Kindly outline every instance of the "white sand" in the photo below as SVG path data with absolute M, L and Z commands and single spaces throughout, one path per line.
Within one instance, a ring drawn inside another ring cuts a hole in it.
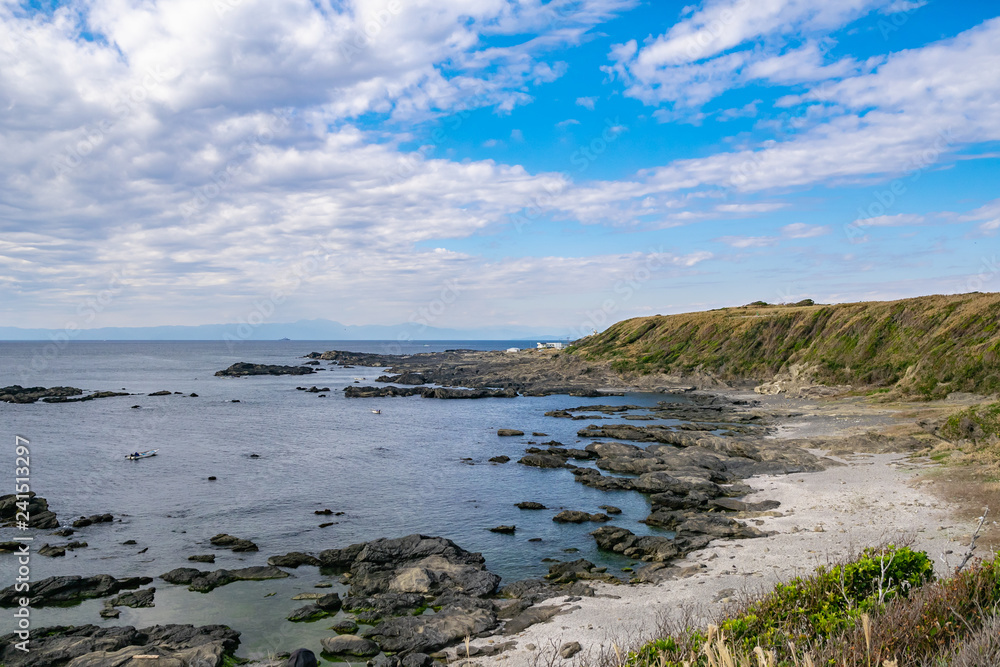
M 563 605 L 574 610 L 511 637 L 497 636 L 472 642 L 473 646 L 515 640 L 518 647 L 493 657 L 472 657 L 472 662 L 486 664 L 499 661 L 507 665 L 570 665 L 595 658 L 603 650 L 612 650 L 612 644 L 627 650 L 655 634 L 662 615 L 680 616 L 685 610 L 698 609 L 703 620 L 722 608 L 734 592 L 769 589 L 776 582 L 812 572 L 815 566 L 842 558 L 866 546 L 910 537 L 914 548 L 924 550 L 935 560 L 935 571 L 941 573 L 956 565 L 975 526 L 950 518 L 948 508 L 920 488 L 919 467 L 899 454 L 863 455 L 819 473 L 758 477 L 745 481 L 758 491 L 747 497 L 751 501 L 768 499 L 779 500 L 781 517 L 760 517 L 758 527 L 775 535 L 742 541 L 720 540 L 674 564 L 704 567 L 691 576 L 654 585 L 618 586 L 596 583 L 598 596 L 565 603 L 565 598 L 548 599 L 540 605 Z M 576 641 L 584 649 L 569 661 L 555 655 L 563 643 Z

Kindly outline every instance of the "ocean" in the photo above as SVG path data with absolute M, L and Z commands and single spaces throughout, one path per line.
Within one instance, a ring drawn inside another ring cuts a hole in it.
M 358 378 L 370 385 L 383 369 L 322 365 L 326 370 L 310 376 L 219 378 L 214 373 L 238 361 L 298 366 L 305 354 L 335 349 L 384 353 L 396 342 L 323 341 L 223 342 L 79 342 L 60 347 L 36 342 L 0 342 L 0 385 L 74 386 L 87 390 L 127 391 L 135 395 L 68 404 L 0 404 L 0 437 L 10 445 L 3 448 L 0 488 L 13 489 L 15 435 L 31 441 L 31 489 L 46 498 L 64 526 L 79 516 L 111 512 L 116 521 L 82 528 L 69 539 L 38 531 L 34 547 L 82 539 L 89 545 L 60 558 L 32 557 L 32 580 L 65 574 L 155 577 L 177 567 L 232 568 L 266 564 L 267 557 L 292 551 L 317 552 L 377 538 L 419 533 L 447 537 L 464 548 L 484 553 L 488 568 L 508 583 L 548 572 L 543 558 L 586 559 L 617 569 L 633 563 L 597 550 L 590 534 L 596 524 L 568 525 L 551 522 L 553 512 L 517 510 L 513 503 L 532 500 L 550 507 L 598 512 L 600 504 L 614 504 L 624 511 L 613 522 L 641 535 L 658 532 L 637 522 L 649 513 L 648 502 L 640 494 L 603 492 L 577 484 L 569 470 L 542 470 L 516 464 L 528 442 L 556 440 L 571 446 L 586 446 L 575 434 L 589 422 L 545 417 L 545 411 L 599 403 L 650 405 L 680 398 L 648 393 L 592 399 L 562 395 L 508 399 L 452 400 L 409 398 L 344 399 L 341 390 Z M 123 609 L 117 621 L 100 618 L 101 599 L 74 606 L 33 610 L 33 626 L 80 624 L 148 626 L 163 623 L 224 623 L 242 632 L 241 657 L 307 646 L 317 652 L 331 622 L 296 624 L 283 619 L 306 602 L 290 598 L 328 580 L 342 594 L 346 587 L 306 565 L 285 580 L 237 582 L 203 595 L 156 579 L 155 608 Z M 535 346 L 533 341 L 420 341 L 400 344 L 402 353 Z M 220 532 L 255 541 L 260 552 L 238 554 L 211 546 L 208 539 Z M 13 582 L 13 555 L 0 556 L 4 587 Z M 126 453 L 158 448 L 157 457 L 129 462 Z M 215 565 L 188 562 L 188 555 L 216 553 Z M 516 524 L 515 535 L 494 534 L 487 529 L 502 524 Z M 497 437 L 499 427 L 526 431 L 526 437 Z M 0 634 L 14 630 L 13 617 L 0 614 Z M 331 388 L 325 399 L 296 386 Z M 510 456 L 507 465 L 487 462 L 496 455 Z M 0 541 L 13 539 L 14 529 L 0 529 Z M 159 390 L 182 393 L 159 397 L 144 395 Z M 341 516 L 315 515 L 327 508 Z

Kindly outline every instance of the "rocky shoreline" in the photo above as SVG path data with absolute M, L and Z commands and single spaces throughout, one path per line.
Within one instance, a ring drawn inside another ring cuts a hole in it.
M 850 447 L 839 434 L 794 438 L 774 438 L 801 414 L 797 405 L 744 396 L 701 393 L 690 387 L 660 386 L 666 399 L 655 405 L 587 405 L 550 410 L 546 417 L 593 422 L 576 431 L 585 447 L 528 441 L 518 464 L 530 468 L 569 470 L 575 482 L 600 491 L 640 494 L 650 506 L 643 523 L 673 534 L 638 535 L 622 522 L 618 508 L 605 503 L 597 513 L 588 508 L 548 508 L 530 499 L 511 504 L 511 523 L 484 529 L 513 535 L 517 511 L 550 512 L 554 523 L 592 524 L 590 533 L 598 549 L 634 560 L 618 574 L 585 559 L 551 562 L 547 576 L 505 584 L 487 568 L 483 555 L 467 551 L 449 539 L 416 534 L 397 538 L 383 538 L 312 553 L 295 552 L 270 556 L 266 565 L 209 570 L 181 567 L 159 575 L 161 581 L 202 594 L 237 581 L 288 578 L 287 570 L 304 567 L 339 576 L 347 595 L 329 592 L 302 595 L 306 603 L 288 615 L 290 624 L 336 618 L 322 644 L 326 659 L 368 660 L 373 667 L 427 667 L 434 661 L 530 652 L 535 644 L 518 639 L 539 625 L 581 609 L 578 602 L 599 596 L 619 598 L 624 584 L 671 585 L 705 569 L 690 561 L 720 545 L 765 541 L 777 533 L 769 527 L 792 514 L 783 501 L 767 496 L 753 480 L 829 474 L 846 464 L 820 453 Z M 221 376 L 311 374 L 320 359 L 342 365 L 389 367 L 392 373 L 378 378 L 381 387 L 347 386 L 345 397 L 507 398 L 550 394 L 599 395 L 623 390 L 623 378 L 551 350 L 517 353 L 453 351 L 400 358 L 340 352 L 313 353 L 309 366 L 264 366 L 241 363 L 215 374 Z M 150 628 L 81 626 L 34 629 L 31 662 L 18 653 L 0 653 L 0 663 L 11 665 L 61 665 L 138 664 L 136 655 L 160 655 L 158 664 L 222 665 L 237 650 L 239 633 L 221 626 L 155 626 Z M 103 615 L 117 617 L 117 606 L 152 606 L 155 590 L 151 576 L 120 579 L 102 575 L 53 577 L 33 584 L 31 602 L 35 607 L 106 597 Z M 213 545 L 238 551 L 256 551 L 252 541 L 220 533 L 210 540 Z M 60 525 L 43 498 L 32 498 L 35 515 L 45 518 L 44 530 Z M 558 645 L 561 658 L 571 658 L 588 645 L 575 640 Z M 0 606 L 15 606 L 17 597 L 11 587 L 0 592 Z M 498 435 L 530 438 L 520 429 L 498 429 Z M 0 497 L 0 519 L 5 517 L 11 503 Z M 511 459 L 500 455 L 490 460 L 499 465 Z M 189 559 L 213 563 L 211 555 Z M 684 394 L 683 400 L 669 400 L 670 394 Z M 467 639 L 488 641 L 463 646 Z

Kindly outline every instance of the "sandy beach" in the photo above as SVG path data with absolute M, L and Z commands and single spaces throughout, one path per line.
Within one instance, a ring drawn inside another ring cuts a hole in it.
M 839 464 L 818 473 L 757 477 L 746 481 L 756 490 L 747 500 L 774 499 L 781 503 L 779 510 L 748 519 L 772 535 L 762 538 L 737 541 L 722 540 L 675 563 L 682 571 L 681 577 L 655 585 L 596 585 L 596 598 L 555 598 L 541 604 L 561 606 L 565 613 L 513 636 L 498 636 L 472 642 L 473 646 L 515 640 L 516 647 L 496 656 L 471 659 L 479 663 L 500 662 L 509 665 L 581 664 L 594 661 L 602 652 L 634 648 L 640 641 L 653 637 L 664 619 L 678 620 L 693 612 L 699 623 L 707 623 L 739 593 L 767 590 L 775 583 L 812 572 L 818 565 L 837 561 L 868 545 L 903 541 L 929 554 L 939 575 L 956 565 L 965 549 L 974 526 L 954 519 L 949 507 L 925 490 L 921 474 L 932 462 L 925 460 L 912 460 L 901 454 L 860 454 L 844 459 L 830 457 Z M 558 649 L 567 642 L 579 642 L 583 649 L 569 661 L 558 656 Z

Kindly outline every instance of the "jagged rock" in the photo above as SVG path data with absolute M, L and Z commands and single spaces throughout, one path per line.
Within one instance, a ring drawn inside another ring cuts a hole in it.
M 359 619 L 369 621 L 375 621 L 382 618 L 412 613 L 426 604 L 424 596 L 416 593 L 379 593 L 368 596 L 347 596 L 342 602 L 344 610 L 358 614 Z
M 580 511 L 564 510 L 553 517 L 553 521 L 561 523 L 581 523 L 589 521 L 598 522 L 605 522 L 610 520 L 609 516 L 605 514 L 592 514 Z
M 118 580 L 109 575 L 104 574 L 88 577 L 84 577 L 76 575 L 51 577 L 32 583 L 29 598 L 32 608 L 70 602 L 76 602 L 87 599 L 105 597 L 123 590 L 134 589 L 151 582 L 150 577 L 132 577 Z M 15 591 L 14 584 L 0 591 L 0 607 L 9 607 L 18 606 L 18 600 L 26 596 L 24 592 Z
M 358 627 L 357 623 L 349 619 L 344 619 L 332 625 L 330 628 L 339 634 L 352 634 L 358 631 Z
M 557 456 L 545 454 L 528 454 L 520 459 L 518 462 L 524 465 L 542 468 L 572 468 L 576 467 L 568 463 L 562 458 Z
M 488 459 L 490 462 L 497 463 L 506 463 L 511 460 L 509 456 L 503 455 L 495 456 Z
M 69 667 L 123 667 L 140 664 L 132 658 L 137 655 L 156 655 L 160 658 L 154 663 L 163 667 L 176 667 L 187 665 L 219 667 L 239 646 L 239 633 L 220 625 L 198 627 L 181 625 L 154 626 L 138 630 L 130 626 L 105 628 L 92 625 L 87 626 L 38 628 L 31 630 L 31 651 L 26 653 L 15 648 L 17 634 L 10 634 L 0 637 L 0 663 L 10 667 L 50 667 L 54 665 L 65 665 Z
M 63 547 L 45 544 L 38 549 L 38 553 L 43 556 L 52 557 L 64 557 L 67 550 Z
M 559 655 L 564 659 L 568 659 L 574 656 L 582 650 L 582 645 L 578 642 L 566 642 L 559 648 Z
M 607 514 L 612 515 L 617 515 L 622 514 L 622 510 L 616 506 L 608 505 L 602 505 L 598 508 L 604 509 Z
M 319 559 L 313 556 L 299 552 L 291 552 L 284 555 L 269 557 L 267 561 L 268 565 L 292 568 L 296 568 L 302 565 L 307 565 L 318 566 L 321 564 Z
M 228 548 L 235 552 L 253 552 L 258 551 L 257 545 L 249 540 L 239 538 L 226 534 L 218 534 L 209 539 L 212 545 Z
M 193 555 L 188 557 L 188 560 L 194 562 L 215 563 L 215 554 L 207 554 L 205 555 Z
M 232 364 L 228 369 L 217 371 L 214 376 L 227 377 L 240 377 L 256 375 L 302 375 L 311 374 L 315 372 L 314 368 L 307 366 L 290 366 L 274 365 L 254 364 L 243 362 Z
M 154 607 L 154 602 L 155 588 L 152 587 L 136 591 L 124 593 L 113 598 L 105 604 L 110 607 L 124 606 L 133 608 Z
M 543 504 L 535 502 L 529 501 L 524 502 L 516 503 L 516 507 L 523 510 L 543 510 L 547 509 Z
M 11 494 L 0 496 L 0 527 L 12 527 L 16 525 L 16 514 L 26 508 L 29 518 L 28 527 L 40 529 L 51 529 L 58 528 L 59 523 L 55 513 L 49 510 L 46 499 L 38 496 L 33 491 L 23 495 L 28 495 L 27 500 L 17 498 L 17 494 Z M 17 502 L 28 503 L 19 508 Z
M 498 620 L 493 610 L 472 606 L 451 605 L 444 608 L 438 613 L 431 615 L 397 617 L 384 621 L 377 626 L 370 636 L 387 652 L 433 652 L 463 639 L 467 636 L 475 636 L 498 627 Z
M 584 559 L 579 559 L 575 561 L 556 563 L 551 566 L 545 578 L 555 583 L 570 583 L 581 580 L 599 580 L 618 583 L 618 579 L 612 575 L 607 574 L 606 567 L 599 567 L 591 562 Z
M 287 616 L 287 620 L 294 622 L 312 622 L 328 616 L 336 612 L 332 612 L 323 609 L 316 604 L 309 604 L 293 611 Z
M 212 571 L 201 571 L 194 568 L 178 568 L 161 575 L 160 578 L 169 583 L 188 585 L 190 590 L 197 592 L 209 592 L 217 587 L 241 580 L 263 580 L 285 578 L 290 575 L 274 566 L 253 566 L 245 568 L 230 570 L 223 569 Z

